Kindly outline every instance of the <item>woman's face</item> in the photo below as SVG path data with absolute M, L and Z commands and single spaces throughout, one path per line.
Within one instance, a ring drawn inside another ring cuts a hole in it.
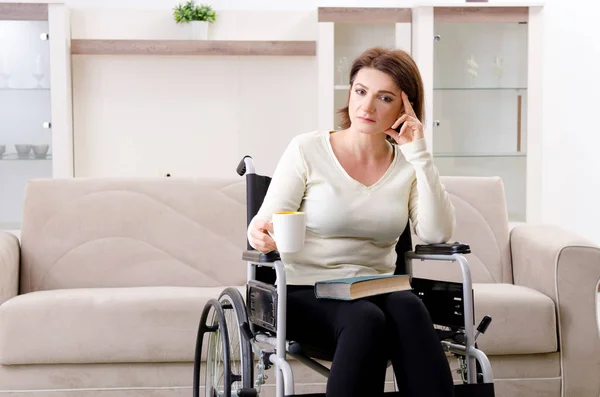
M 352 128 L 362 133 L 371 134 L 381 133 L 391 127 L 399 116 L 402 109 L 402 102 L 401 91 L 396 85 L 393 79 L 387 74 L 378 70 L 370 68 L 363 68 L 357 72 L 356 77 L 352 86 L 349 99 L 349 115 Z

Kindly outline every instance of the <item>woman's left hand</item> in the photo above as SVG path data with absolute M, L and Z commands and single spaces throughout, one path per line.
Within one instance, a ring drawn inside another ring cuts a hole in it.
M 423 125 L 417 117 L 411 105 L 405 92 L 403 90 L 401 94 L 404 108 L 404 114 L 396 120 L 392 127 L 383 132 L 391 137 L 400 145 L 416 141 L 424 138 Z M 404 124 L 398 133 L 396 129 L 402 122 Z

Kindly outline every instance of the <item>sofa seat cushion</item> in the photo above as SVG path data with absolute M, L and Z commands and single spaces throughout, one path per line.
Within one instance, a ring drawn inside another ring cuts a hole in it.
M 225 287 L 200 288 L 192 287 L 134 287 L 130 288 L 101 288 L 52 290 L 27 293 L 11 299 L 0 306 L 0 365 L 25 364 L 65 364 L 82 363 L 189 362 L 193 361 L 197 330 L 202 310 L 208 300 L 217 298 Z M 245 287 L 240 287 L 240 291 L 244 295 Z
M 136 287 L 130 288 L 100 288 L 39 291 L 17 296 L 0 305 L 0 365 L 29 364 L 52 364 L 138 362 L 192 362 L 193 358 L 198 324 L 203 309 L 207 301 L 217 297 L 225 287 L 198 288 L 192 287 Z M 474 284 L 475 309 L 476 323 L 486 314 L 494 318 L 487 332 L 478 339 L 478 347 L 489 355 L 550 353 L 557 351 L 557 330 L 554 303 L 548 296 L 529 288 L 507 284 Z M 238 287 L 243 296 L 246 287 Z
M 473 284 L 475 308 L 475 322 L 477 326 L 485 314 L 492 316 L 492 322 L 485 334 L 479 336 L 477 341 L 478 347 L 488 355 L 501 355 L 549 353 L 558 351 L 557 334 L 557 325 L 555 311 L 555 305 L 552 299 L 543 293 L 526 287 L 502 283 L 478 284 Z

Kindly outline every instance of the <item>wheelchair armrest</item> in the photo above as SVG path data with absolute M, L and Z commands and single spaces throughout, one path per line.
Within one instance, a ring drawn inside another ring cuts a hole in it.
M 458 242 L 452 242 L 454 243 L 432 244 L 420 244 L 415 246 L 414 254 L 419 255 L 445 255 L 462 254 L 466 254 L 471 253 L 470 246 L 466 244 Z
M 281 260 L 279 253 L 276 251 L 272 251 L 266 254 L 264 254 L 256 250 L 247 250 L 243 252 L 242 259 L 249 262 L 258 263 L 272 263 Z

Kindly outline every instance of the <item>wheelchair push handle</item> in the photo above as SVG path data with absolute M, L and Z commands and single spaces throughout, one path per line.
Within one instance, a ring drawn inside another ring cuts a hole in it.
M 243 176 L 247 173 L 249 174 L 253 174 L 255 173 L 254 164 L 251 156 L 247 155 L 246 155 L 241 160 L 236 168 L 236 173 L 237 171 L 238 175 Z

